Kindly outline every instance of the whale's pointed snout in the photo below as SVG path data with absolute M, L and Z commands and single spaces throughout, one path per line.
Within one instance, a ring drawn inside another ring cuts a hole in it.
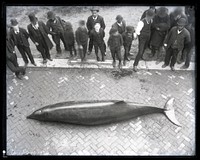
M 28 116 L 27 115 L 27 119 L 41 119 L 42 114 L 41 116 L 42 111 L 40 110 L 38 110 L 34 112 Z

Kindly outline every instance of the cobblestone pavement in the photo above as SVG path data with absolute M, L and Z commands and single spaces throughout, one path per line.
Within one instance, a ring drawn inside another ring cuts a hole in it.
M 27 73 L 23 80 L 19 80 L 14 77 L 12 73 L 7 72 L 7 148 L 6 155 L 25 155 L 29 154 L 34 155 L 195 155 L 195 98 L 194 71 L 176 71 L 174 72 L 166 70 L 162 71 L 154 70 L 141 70 L 137 73 L 134 73 L 130 70 L 123 71 L 123 75 L 111 69 L 80 69 L 38 68 L 28 68 Z M 49 104 L 65 101 L 78 100 L 101 100 L 110 99 L 125 100 L 150 104 L 163 108 L 166 101 L 170 97 L 175 97 L 175 113 L 177 118 L 183 127 L 178 127 L 174 125 L 162 114 L 154 114 L 141 117 L 124 122 L 102 126 L 88 127 L 64 124 L 41 122 L 25 118 L 30 114 L 35 110 Z

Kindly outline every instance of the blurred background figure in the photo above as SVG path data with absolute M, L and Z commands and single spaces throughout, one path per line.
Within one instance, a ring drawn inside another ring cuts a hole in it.
M 155 15 L 157 11 L 155 6 L 150 6 L 149 9 L 146 10 L 144 11 L 140 19 L 141 20 L 145 18 L 146 16 L 146 12 L 150 9 L 151 10 L 154 12 Z
M 150 58 L 155 57 L 153 56 L 157 55 L 157 59 L 156 57 L 157 62 L 159 62 L 160 54 L 161 47 L 163 46 L 163 42 L 170 27 L 170 18 L 168 14 L 168 9 L 165 7 L 161 7 L 157 9 L 157 13 L 153 19 L 152 27 L 151 40 L 150 38 L 151 53 Z

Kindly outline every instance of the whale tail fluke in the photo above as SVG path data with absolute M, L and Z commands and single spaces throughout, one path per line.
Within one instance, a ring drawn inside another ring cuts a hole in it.
M 164 107 L 165 110 L 164 111 L 165 114 L 170 121 L 174 124 L 180 127 L 181 127 L 181 124 L 180 123 L 176 118 L 173 105 L 174 105 L 174 98 L 170 98 L 166 103 Z

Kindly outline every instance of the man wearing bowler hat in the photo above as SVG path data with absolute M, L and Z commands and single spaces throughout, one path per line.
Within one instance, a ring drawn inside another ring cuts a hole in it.
M 68 48 L 65 41 L 66 41 L 65 39 L 64 32 L 64 28 L 63 23 L 60 17 L 55 15 L 55 13 L 51 11 L 47 12 L 47 18 L 48 20 L 46 24 L 47 27 L 49 32 L 52 36 L 52 38 L 54 42 L 56 45 L 56 50 L 59 55 L 62 51 L 61 50 L 60 43 L 60 39 L 63 43 L 66 51 L 67 49 L 68 51 Z
M 125 32 L 126 28 L 126 23 L 124 19 L 123 21 L 123 17 L 121 15 L 117 15 L 116 17 L 116 21 L 112 26 L 112 28 L 115 28 L 119 31 L 117 32 L 121 34 Z
M 29 46 L 30 46 L 28 41 L 29 35 L 26 30 L 18 26 L 18 23 L 16 19 L 11 19 L 11 25 L 12 27 L 10 31 L 10 37 L 13 41 L 15 45 L 18 49 L 25 63 L 25 68 L 28 64 L 28 59 L 29 58 L 31 62 L 35 67 L 36 65 L 34 60 Z M 28 56 L 28 58 L 26 57 Z
M 180 18 L 177 23 L 179 25 L 174 27 L 170 30 L 168 35 L 164 42 L 164 45 L 166 49 L 165 63 L 162 66 L 162 68 L 164 68 L 170 64 L 171 70 L 174 71 L 174 66 L 177 60 L 177 55 L 181 53 L 185 45 L 187 45 L 191 40 L 189 31 L 185 28 L 186 23 L 187 25 L 187 20 L 184 18 Z
M 97 23 L 100 23 L 101 28 L 104 30 L 106 26 L 105 25 L 104 20 L 102 16 L 98 15 L 99 9 L 96 7 L 94 7 L 91 9 L 92 15 L 88 17 L 86 24 L 88 30 L 89 38 L 90 38 L 89 43 L 88 54 L 91 54 L 93 46 L 93 42 L 90 36 L 90 31 L 91 33 L 92 29 L 94 29 L 94 25 Z
M 43 21 L 38 21 L 38 20 L 34 13 L 30 13 L 28 16 L 30 20 L 31 24 L 30 24 L 27 26 L 30 37 L 30 38 L 36 46 L 37 50 L 42 54 L 43 59 L 43 63 L 47 63 L 47 59 L 50 59 L 48 60 L 52 61 L 50 54 L 50 51 L 53 47 L 53 45 L 51 41 L 48 36 L 48 30 L 46 26 Z

